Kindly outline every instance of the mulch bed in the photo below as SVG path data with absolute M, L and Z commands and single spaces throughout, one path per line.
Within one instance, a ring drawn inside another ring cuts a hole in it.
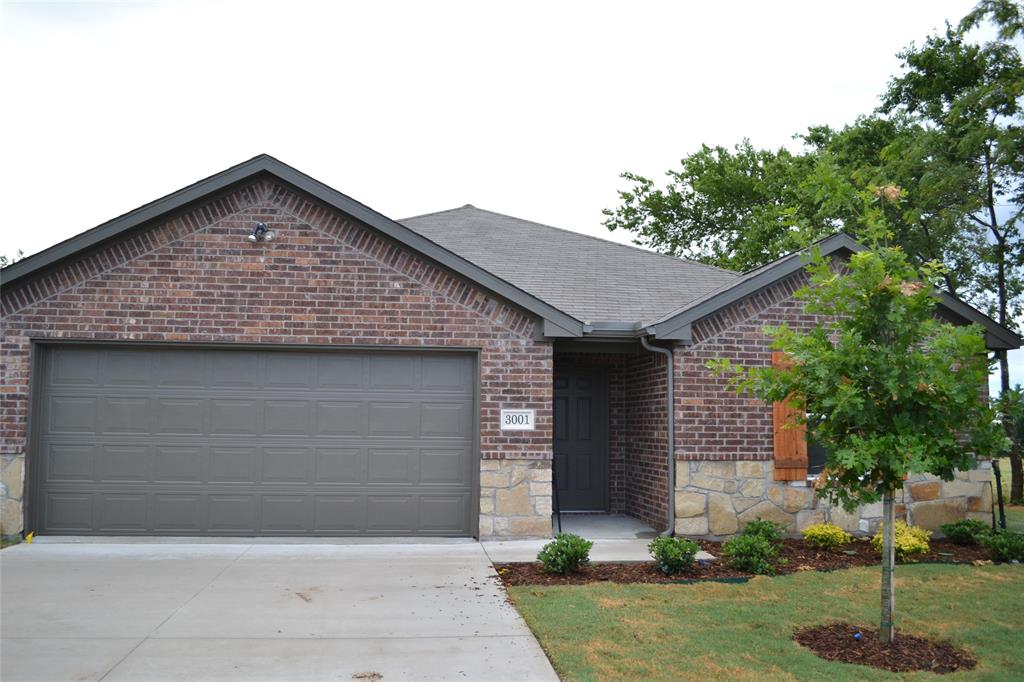
M 878 640 L 878 629 L 862 628 L 845 623 L 833 623 L 799 630 L 794 633 L 794 639 L 823 659 L 847 663 L 865 665 L 895 672 L 927 671 L 940 674 L 973 669 L 977 662 L 969 653 L 950 644 L 911 635 L 901 634 L 898 630 L 893 645 L 884 645 Z M 857 640 L 854 635 L 859 632 L 862 636 Z
M 605 581 L 620 583 L 675 583 L 699 580 L 740 580 L 750 578 L 753 574 L 732 569 L 721 560 L 715 560 L 703 565 L 695 565 L 690 571 L 674 576 L 664 575 L 652 562 L 601 562 L 591 564 L 580 573 L 565 575 L 545 573 L 538 562 L 495 564 L 502 582 L 505 586 L 582 584 Z M 776 574 L 789 574 L 808 570 L 825 571 L 880 564 L 880 559 L 868 541 L 857 540 L 835 550 L 818 550 L 808 547 L 800 539 L 787 539 L 783 543 Z M 989 560 L 988 552 L 984 548 L 958 546 L 946 540 L 932 540 L 929 553 L 920 556 L 917 562 L 954 563 L 970 563 Z M 721 557 L 721 543 L 699 540 L 700 547 L 716 557 Z

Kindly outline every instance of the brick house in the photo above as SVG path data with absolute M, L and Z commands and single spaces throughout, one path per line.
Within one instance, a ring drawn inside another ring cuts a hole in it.
M 396 222 L 272 158 L 262 155 L 126 214 L 2 270 L 2 532 L 66 535 L 386 535 L 528 537 L 551 535 L 553 510 L 624 514 L 685 535 L 725 536 L 755 516 L 779 520 L 791 531 L 826 517 L 854 531 L 873 530 L 881 511 L 868 507 L 853 515 L 821 505 L 806 482 L 817 466 L 814 449 L 777 445 L 771 407 L 727 391 L 703 366 L 711 358 L 730 357 L 749 364 L 773 360 L 761 327 L 774 322 L 813 323 L 791 296 L 805 277 L 798 253 L 742 275 L 466 206 Z M 899 512 L 927 527 L 967 514 L 989 519 L 992 498 L 987 469 L 946 482 L 911 475 Z M 1020 338 L 962 302 L 943 295 L 940 311 L 954 323 L 980 323 L 992 350 L 1020 347 Z M 821 242 L 822 251 L 840 257 L 860 247 L 843 234 Z

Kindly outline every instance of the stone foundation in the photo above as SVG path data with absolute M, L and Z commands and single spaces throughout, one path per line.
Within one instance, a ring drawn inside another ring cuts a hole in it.
M 22 514 L 24 483 L 24 457 L 4 454 L 0 459 L 0 536 L 9 537 L 20 535 L 22 528 Z
M 501 537 L 529 538 L 534 537 L 550 538 L 552 530 L 552 481 L 551 462 L 547 460 L 505 460 L 481 460 L 479 538 L 483 539 Z
M 811 483 L 804 481 L 775 481 L 772 461 L 707 462 L 681 461 L 677 463 L 676 504 L 676 534 L 716 539 L 734 535 L 749 521 L 760 518 L 783 524 L 788 535 L 797 536 L 803 528 L 816 523 L 831 522 L 856 535 L 874 535 L 881 523 L 882 507 L 881 502 L 862 506 L 851 514 L 817 497 Z M 954 481 L 945 482 L 928 474 L 911 474 L 896 497 L 897 518 L 936 532 L 940 525 L 964 518 L 972 518 L 990 523 L 992 506 L 991 463 L 979 462 L 979 468 L 971 471 L 957 472 Z

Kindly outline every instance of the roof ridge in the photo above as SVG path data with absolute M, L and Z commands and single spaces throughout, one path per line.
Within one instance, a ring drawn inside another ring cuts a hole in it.
M 426 213 L 398 220 L 401 224 L 408 220 L 458 211 L 468 208 L 475 210 L 550 229 L 555 230 L 602 243 L 637 251 L 648 255 L 652 255 L 678 262 L 694 265 L 728 274 L 739 276 L 741 273 L 716 266 L 674 256 L 646 249 L 630 244 L 625 244 L 580 232 L 491 210 L 477 207 L 470 203 L 460 207 Z

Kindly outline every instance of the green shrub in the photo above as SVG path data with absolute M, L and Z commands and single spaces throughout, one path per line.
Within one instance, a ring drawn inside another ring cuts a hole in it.
M 979 538 L 980 544 L 987 548 L 993 561 L 1007 562 L 1012 561 L 1024 562 L 1024 534 L 1020 533 L 1001 531 L 1003 532 L 990 532 Z
M 779 554 L 779 543 L 772 542 L 759 534 L 741 534 L 726 541 L 722 546 L 722 553 L 732 568 L 758 574 L 774 574 L 775 570 L 773 561 Z
M 674 574 L 683 572 L 692 566 L 696 554 L 699 550 L 699 546 L 696 542 L 683 538 L 659 536 L 653 539 L 648 546 L 649 551 L 662 572 L 666 574 Z
M 782 543 L 784 526 L 780 524 L 767 520 L 755 519 L 747 523 L 742 531 L 742 535 L 760 537 L 774 545 Z
M 940 525 L 940 527 L 945 536 L 955 544 L 967 546 L 979 544 L 980 539 L 989 533 L 990 529 L 988 525 L 980 521 L 972 519 L 964 519 L 952 523 Z
M 835 524 L 829 523 L 820 523 L 808 526 L 802 532 L 804 542 L 810 546 L 821 549 L 834 549 L 844 545 L 852 541 L 852 536 Z
M 926 553 L 930 550 L 929 539 L 932 533 L 919 527 L 909 525 L 902 521 L 897 521 L 895 525 L 895 554 L 898 561 L 905 561 L 917 555 Z M 883 541 L 881 527 L 872 540 L 872 544 L 876 552 L 881 553 Z
M 543 568 L 546 572 L 562 574 L 577 572 L 584 566 L 589 563 L 589 552 L 594 543 L 574 534 L 559 533 L 554 539 L 543 547 L 536 558 L 543 564 Z

